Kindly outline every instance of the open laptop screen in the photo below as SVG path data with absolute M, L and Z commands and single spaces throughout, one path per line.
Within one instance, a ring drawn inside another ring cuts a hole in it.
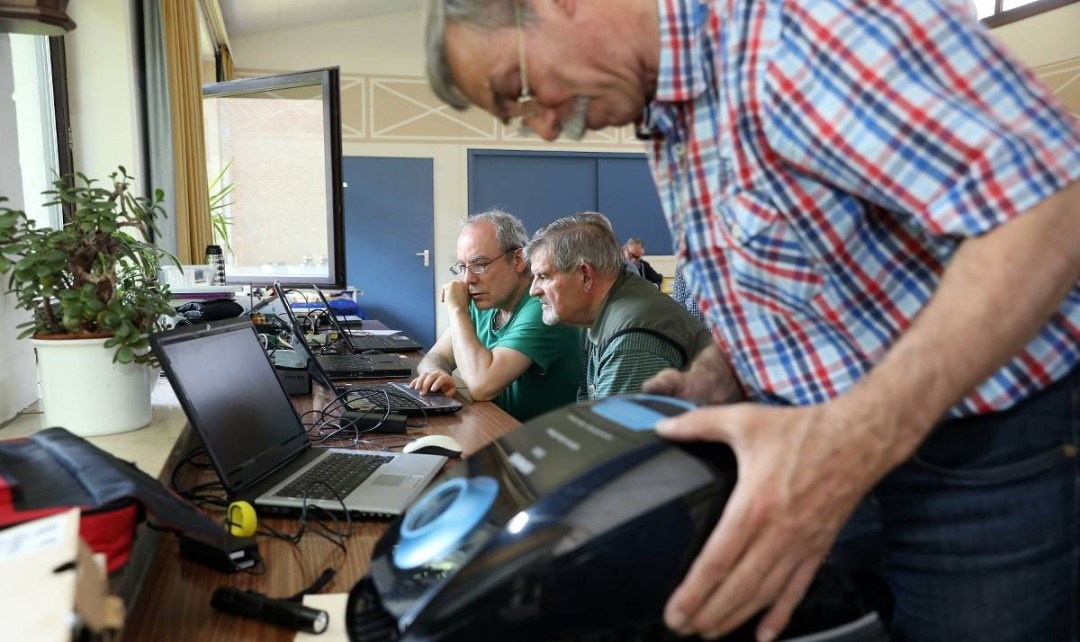
M 288 319 L 288 323 L 294 338 L 293 347 L 296 352 L 307 359 L 307 365 L 309 373 L 314 381 L 332 393 L 335 389 L 330 379 L 318 362 L 317 358 L 304 338 L 302 328 L 285 295 L 285 291 L 280 283 L 276 282 L 272 285 L 272 289 L 282 305 Z
M 227 488 L 254 481 L 272 470 L 307 445 L 306 434 L 293 406 L 269 362 L 253 326 L 246 320 L 231 321 L 188 327 L 152 336 L 152 343 L 191 423 L 205 442 L 207 452 L 213 458 Z
M 314 283 L 310 285 L 326 308 L 326 313 L 332 328 L 344 338 L 344 344 L 348 345 L 349 349 L 352 350 L 352 346 L 348 339 L 349 335 L 348 331 L 343 327 L 337 318 L 335 310 L 330 304 L 329 300 L 318 286 Z

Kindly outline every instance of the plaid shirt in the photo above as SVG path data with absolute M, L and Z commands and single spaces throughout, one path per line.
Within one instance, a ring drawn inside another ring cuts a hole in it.
M 657 134 L 647 150 L 681 264 L 724 351 L 752 397 L 775 403 L 806 404 L 823 402 L 847 390 L 884 356 L 929 300 L 959 243 L 1006 223 L 1080 177 L 1080 128 L 1054 98 L 994 42 L 974 19 L 965 0 L 659 0 L 661 53 L 657 92 L 638 125 Z M 1080 285 L 1073 288 L 1057 313 L 1020 354 L 951 410 L 953 417 L 1006 408 L 1064 375 L 1080 361 Z

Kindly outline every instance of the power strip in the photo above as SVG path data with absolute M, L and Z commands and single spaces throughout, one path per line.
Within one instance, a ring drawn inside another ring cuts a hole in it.
M 384 413 L 378 410 L 369 412 L 350 410 L 345 410 L 340 417 L 340 425 L 355 428 L 363 432 L 398 434 L 404 434 L 406 430 L 406 422 L 407 418 L 404 414 L 392 413 L 384 417 Z

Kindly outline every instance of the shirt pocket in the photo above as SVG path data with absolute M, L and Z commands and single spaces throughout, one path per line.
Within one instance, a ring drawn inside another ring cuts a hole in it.
M 719 260 L 725 265 L 737 298 L 744 309 L 761 314 L 786 315 L 804 312 L 821 288 L 823 280 L 817 263 L 808 251 L 797 230 L 763 194 L 752 190 L 732 190 L 720 208 L 721 216 L 714 219 L 714 236 L 721 243 L 714 243 L 714 250 L 720 253 Z

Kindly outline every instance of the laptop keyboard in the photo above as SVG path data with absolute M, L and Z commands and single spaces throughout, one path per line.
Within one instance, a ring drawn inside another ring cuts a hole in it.
M 405 342 L 401 339 L 395 339 L 389 336 L 368 335 L 362 336 L 350 336 L 349 341 L 355 349 L 362 350 L 366 349 L 385 350 L 392 350 L 400 347 Z
M 391 456 L 368 455 L 361 456 L 338 453 L 330 453 L 275 494 L 282 497 L 332 500 L 343 499 L 360 485 L 377 469 L 383 464 L 393 460 Z
M 338 354 L 331 354 L 327 355 L 320 355 L 320 362 L 328 369 L 339 371 L 367 372 L 373 369 L 370 359 L 362 355 Z
M 428 404 L 418 395 L 412 394 L 393 384 L 365 384 L 349 386 L 346 390 L 355 394 L 350 399 L 350 405 L 363 407 L 363 402 L 367 402 L 372 410 L 386 410 L 389 404 L 389 412 L 404 413 L 415 412 L 426 408 Z

